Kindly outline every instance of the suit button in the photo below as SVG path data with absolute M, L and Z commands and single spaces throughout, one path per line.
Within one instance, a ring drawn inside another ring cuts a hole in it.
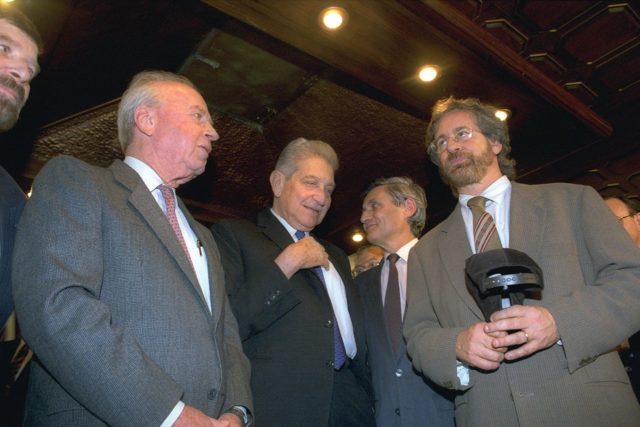
M 214 400 L 216 398 L 217 394 L 217 393 L 216 389 L 210 389 L 207 394 L 208 401 L 209 400 Z
M 395 410 L 396 415 L 400 416 L 398 415 L 400 415 L 400 410 L 401 409 L 397 408 Z
M 399 368 L 395 371 L 396 378 L 397 377 L 402 377 L 403 373 L 403 370 Z
M 327 360 L 326 362 L 326 366 L 329 368 L 334 369 L 335 365 L 333 360 Z
M 270 301 L 275 301 L 277 297 L 277 296 L 276 294 L 272 294 L 270 298 L 272 300 Z
M 333 326 L 333 324 L 332 320 L 327 320 L 325 324 L 325 327 L 330 328 L 334 327 Z
M 272 304 L 272 301 L 268 299 L 265 301 L 265 305 L 269 306 L 270 305 Z

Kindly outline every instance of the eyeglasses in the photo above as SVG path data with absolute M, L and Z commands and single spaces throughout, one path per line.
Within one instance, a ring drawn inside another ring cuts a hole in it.
M 482 134 L 481 130 L 476 130 L 469 128 L 464 127 L 456 130 L 453 135 L 449 137 L 445 136 L 440 137 L 432 142 L 429 147 L 432 150 L 439 154 L 446 150 L 448 143 L 449 139 L 453 139 L 456 142 L 461 143 L 469 141 L 473 136 L 475 132 Z
M 621 221 L 625 219 L 626 218 L 632 217 L 636 215 L 638 213 L 632 213 L 622 217 L 621 217 L 616 218 Z

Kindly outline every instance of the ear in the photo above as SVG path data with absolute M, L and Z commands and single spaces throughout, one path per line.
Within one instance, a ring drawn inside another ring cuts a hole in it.
M 503 146 L 500 142 L 492 140 L 489 140 L 490 145 L 492 150 L 495 155 L 498 155 L 502 150 Z
M 134 121 L 137 129 L 141 132 L 147 136 L 153 135 L 157 121 L 156 111 L 152 108 L 145 105 L 141 105 L 136 108 L 134 112 Z
M 413 214 L 414 215 L 417 210 L 417 205 L 414 199 L 412 198 L 406 198 L 403 204 L 404 206 L 404 212 L 406 216 L 406 218 L 410 218 Z
M 271 187 L 274 197 L 280 197 L 284 186 L 285 178 L 284 174 L 277 170 L 271 172 L 269 180 L 270 180 Z
M 634 214 L 632 218 L 638 228 L 640 229 L 640 211 L 639 213 Z

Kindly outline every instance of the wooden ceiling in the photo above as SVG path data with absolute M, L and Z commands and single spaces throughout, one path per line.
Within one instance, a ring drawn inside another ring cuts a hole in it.
M 513 111 L 510 123 L 514 157 L 518 160 L 518 175 L 521 182 L 573 181 L 592 185 L 604 194 L 640 194 L 640 133 L 635 122 L 640 116 L 640 5 L 639 1 L 399 0 L 172 0 L 60 0 L 54 1 L 16 0 L 16 4 L 32 16 L 44 35 L 47 50 L 41 59 L 42 73 L 34 82 L 31 98 L 15 131 L 3 136 L 1 162 L 26 188 L 43 163 L 56 154 L 70 154 L 102 166 L 120 157 L 115 128 L 116 103 L 132 75 L 144 69 L 157 68 L 178 71 L 192 78 L 205 94 L 220 135 L 205 174 L 179 190 L 198 219 L 208 224 L 222 217 L 251 215 L 271 201 L 267 178 L 282 147 L 297 136 L 325 140 L 335 147 L 341 161 L 332 208 L 317 232 L 352 253 L 357 247 L 348 237 L 358 226 L 362 192 L 371 180 L 382 176 L 409 175 L 427 189 L 430 228 L 449 214 L 455 202 L 426 155 L 423 139 L 430 108 L 436 100 L 451 95 L 462 97 L 473 96 Z M 341 6 L 350 13 L 347 27 L 330 33 L 318 27 L 318 13 L 327 6 Z M 425 62 L 441 67 L 441 77 L 431 84 L 419 83 L 415 73 Z

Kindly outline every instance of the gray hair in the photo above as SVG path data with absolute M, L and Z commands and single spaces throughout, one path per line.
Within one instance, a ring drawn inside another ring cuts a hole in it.
M 407 219 L 409 225 L 412 233 L 415 237 L 419 237 L 426 223 L 426 211 L 427 205 L 426 196 L 424 190 L 409 177 L 391 177 L 389 178 L 381 178 L 374 181 L 367 189 L 365 193 L 365 197 L 372 190 L 377 187 L 384 186 L 396 206 L 400 206 L 408 199 L 412 199 L 416 204 L 416 211 L 412 216 Z
M 155 84 L 164 82 L 173 83 L 179 83 L 190 87 L 199 92 L 195 86 L 188 78 L 166 71 L 144 71 L 135 75 L 123 95 L 119 104 L 117 117 L 118 135 L 123 152 L 125 152 L 132 141 L 133 133 L 135 126 L 135 110 L 142 105 L 157 107 L 160 101 L 158 95 Z
M 312 157 L 321 157 L 330 165 L 335 173 L 339 167 L 339 163 L 337 155 L 333 148 L 328 144 L 319 140 L 310 140 L 300 137 L 288 143 L 286 147 L 281 152 L 276 162 L 275 169 L 283 174 L 288 180 L 298 168 L 298 163 Z
M 508 127 L 506 122 L 499 120 L 495 115 L 497 107 L 482 103 L 476 98 L 457 99 L 450 97 L 437 101 L 432 110 L 431 119 L 426 132 L 426 145 L 432 162 L 440 167 L 438 155 L 433 148 L 433 142 L 435 138 L 436 129 L 442 119 L 445 115 L 454 111 L 464 111 L 472 114 L 479 129 L 485 137 L 492 141 L 496 141 L 502 145 L 502 149 L 498 155 L 498 161 L 501 172 L 510 179 L 515 179 L 516 172 L 515 167 L 516 161 L 510 157 L 511 148 Z

